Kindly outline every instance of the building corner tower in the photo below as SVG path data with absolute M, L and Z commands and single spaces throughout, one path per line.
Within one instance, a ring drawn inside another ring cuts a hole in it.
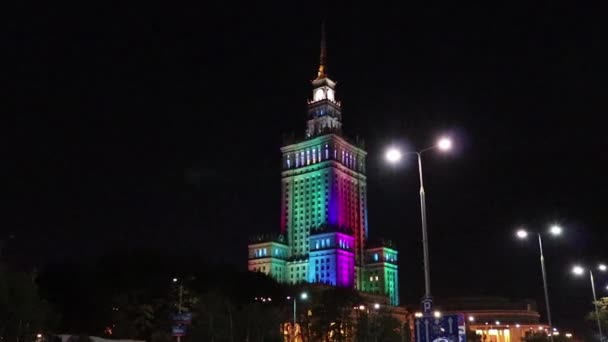
M 322 33 L 319 66 L 317 76 L 312 82 L 312 97 L 308 101 L 307 125 L 304 139 L 282 147 L 281 199 L 281 233 L 275 237 L 258 238 L 249 245 L 248 270 L 266 273 L 281 283 L 291 284 L 306 283 L 319 283 L 387 295 L 392 305 L 398 305 L 396 250 L 386 247 L 376 248 L 366 251 L 368 233 L 365 159 L 367 154 L 362 145 L 350 142 L 342 133 L 342 108 L 335 94 L 336 83 L 326 75 L 327 60 L 324 27 Z

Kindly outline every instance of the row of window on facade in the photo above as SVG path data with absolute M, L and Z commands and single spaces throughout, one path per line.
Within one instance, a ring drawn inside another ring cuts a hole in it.
M 294 189 L 297 193 L 298 190 L 310 190 L 316 186 L 319 190 L 322 184 L 320 180 L 321 177 L 318 175 L 316 176 L 312 176 L 302 179 L 297 179 L 293 182 L 295 183 Z M 344 190 L 356 192 L 359 185 L 361 186 L 361 190 L 364 190 L 364 186 L 358 181 L 353 180 L 352 177 L 340 177 L 342 187 Z M 329 174 L 325 173 L 323 174 L 324 178 L 325 187 L 328 188 L 328 180 Z M 285 191 L 288 192 L 289 190 L 289 183 L 284 183 Z M 336 188 L 338 184 L 338 180 L 334 179 L 332 183 Z
M 254 267 L 253 270 L 255 272 L 264 272 L 266 271 L 266 267 L 264 266 L 260 266 L 262 267 Z
M 287 155 L 286 160 L 286 166 L 288 169 L 315 164 L 315 163 L 330 159 L 330 150 L 329 145 L 325 144 L 324 148 L 320 147 L 315 147 L 291 154 Z M 341 161 L 342 164 L 352 169 L 356 168 L 361 169 L 363 165 L 362 161 L 357 155 L 341 149 L 339 154 L 337 149 L 333 149 L 333 159 Z
M 331 247 L 331 242 L 329 238 L 325 238 L 327 239 L 323 239 L 317 240 L 315 242 L 315 249 L 319 249 Z M 340 239 L 339 238 L 338 243 L 339 247 L 343 249 L 350 249 L 350 243 L 347 241 Z
M 385 254 L 384 257 L 384 261 L 391 262 L 396 262 L 397 260 L 396 256 L 393 254 Z M 380 260 L 380 254 L 378 253 L 374 253 L 373 255 L 373 259 L 375 262 L 379 262 Z
M 269 248 L 257 248 L 259 249 L 254 249 L 254 255 L 256 258 L 265 257 L 269 256 Z M 275 247 L 273 256 L 286 256 L 284 251 L 281 249 L 276 248 Z

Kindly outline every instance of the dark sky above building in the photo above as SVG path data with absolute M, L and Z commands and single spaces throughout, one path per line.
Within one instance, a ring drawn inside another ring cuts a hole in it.
M 6 163 L 9 202 L 0 237 L 14 235 L 5 248 L 16 258 L 36 263 L 96 256 L 116 249 L 161 248 L 175 253 L 192 252 L 245 267 L 247 238 L 258 232 L 279 231 L 280 148 L 284 134 L 304 135 L 307 101 L 318 62 L 320 23 L 325 17 L 328 36 L 328 75 L 338 82 L 346 135 L 365 138 L 368 152 L 369 216 L 371 236 L 392 238 L 400 249 L 401 298 L 415 304 L 422 293 L 418 181 L 413 158 L 400 167 L 389 167 L 382 159 L 384 147 L 393 143 L 420 149 L 433 143 L 438 134 L 451 133 L 457 147 L 451 155 L 427 154 L 424 163 L 429 221 L 433 292 L 438 298 L 482 294 L 535 299 L 542 305 L 542 288 L 536 243 L 515 241 L 513 231 L 521 225 L 540 230 L 555 222 L 563 225 L 566 234 L 558 240 L 545 240 L 546 255 L 556 325 L 568 327 L 581 323 L 583 314 L 591 309 L 589 281 L 570 277 L 569 268 L 574 261 L 607 261 L 608 219 L 605 206 L 608 140 L 605 125 L 608 54 L 601 33 L 604 19 L 599 10 L 582 4 L 545 2 L 468 5 L 461 2 L 399 5 L 266 2 L 169 4 L 144 6 L 75 4 L 17 10 L 2 38 L 6 62 L 8 131 Z M 598 285 L 608 284 L 608 277 L 599 277 Z

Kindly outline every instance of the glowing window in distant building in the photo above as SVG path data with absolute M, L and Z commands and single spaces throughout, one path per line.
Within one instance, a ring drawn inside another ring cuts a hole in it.
M 291 165 L 289 155 L 287 158 L 287 168 L 291 168 Z
M 308 150 L 306 150 L 306 165 L 309 165 L 310 163 L 310 151 Z
M 313 147 L 312 152 L 312 163 L 316 163 L 316 151 Z
M 374 253 L 374 261 L 378 261 L 379 260 L 379 256 L 378 253 Z
M 328 145 L 325 145 L 325 159 L 329 159 L 329 152 Z

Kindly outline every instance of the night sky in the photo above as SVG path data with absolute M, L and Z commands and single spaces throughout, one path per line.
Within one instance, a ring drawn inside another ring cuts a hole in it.
M 382 150 L 391 143 L 418 149 L 431 145 L 440 134 L 451 134 L 457 147 L 451 155 L 429 153 L 423 160 L 429 220 L 433 295 L 440 297 L 488 295 L 535 299 L 542 306 L 542 288 L 537 243 L 516 241 L 512 232 L 520 225 L 542 230 L 552 223 L 560 223 L 566 232 L 562 238 L 545 242 L 554 324 L 566 328 L 581 326 L 584 313 L 592 309 L 588 279 L 574 279 L 568 271 L 573 262 L 607 261 L 608 140 L 605 127 L 608 53 L 601 28 L 604 18 L 599 10 L 579 3 L 489 4 L 470 6 L 456 0 L 448 4 L 387 6 L 368 2 L 364 5 L 274 2 L 165 4 L 161 7 L 71 5 L 16 10 L 2 39 L 8 103 L 5 166 L 9 202 L 0 230 L 1 239 L 13 234 L 5 249 L 15 260 L 43 267 L 47 262 L 90 258 L 123 249 L 160 248 L 172 253 L 196 253 L 214 262 L 225 261 L 245 269 L 247 239 L 257 232 L 279 232 L 280 148 L 285 134 L 304 135 L 307 99 L 311 97 L 310 82 L 317 73 L 321 20 L 326 19 L 329 76 L 337 82 L 346 136 L 364 138 L 368 149 L 369 219 L 371 236 L 392 238 L 399 248 L 402 301 L 416 304 L 423 291 L 418 184 L 414 158 L 397 167 L 386 165 Z M 608 284 L 607 276 L 598 278 L 598 286 Z

